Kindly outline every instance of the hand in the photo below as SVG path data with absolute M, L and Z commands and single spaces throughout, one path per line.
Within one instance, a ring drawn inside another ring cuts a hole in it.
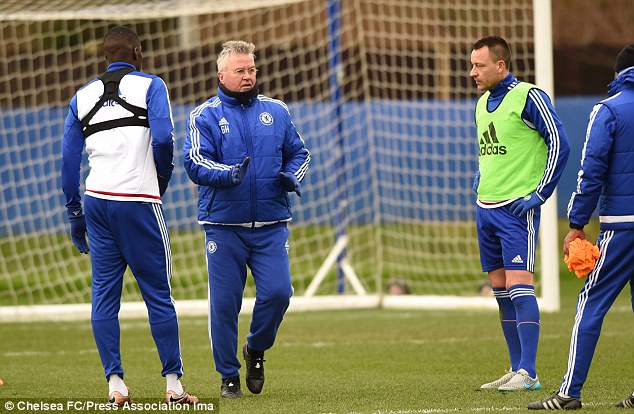
M 70 233 L 72 242 L 81 253 L 87 254 L 89 250 L 86 238 L 86 222 L 85 217 L 81 210 L 77 210 L 75 211 L 68 211 L 68 215 L 70 223 Z
M 564 240 L 563 252 L 565 256 L 570 254 L 569 253 L 569 246 L 572 241 L 578 238 L 584 240 L 586 239 L 585 233 L 583 229 L 570 229 Z
M 522 198 L 515 201 L 510 205 L 510 209 L 513 214 L 519 217 L 524 216 L 528 211 L 537 207 L 544 203 L 545 200 L 543 200 L 534 192 Z
M 243 179 L 246 174 L 250 160 L 247 156 L 241 164 L 237 164 L 232 168 L 230 172 L 230 176 L 231 182 L 235 185 L 239 185 Z
M 280 184 L 283 190 L 287 192 L 294 192 L 301 197 L 301 185 L 299 181 L 295 175 L 282 172 L 279 172 L 279 178 Z
M 158 174 L 158 179 L 159 193 L 162 198 L 167 189 L 169 182 L 171 178 L 171 174 L 169 177 L 163 177 L 159 175 Z
M 473 192 L 477 195 L 478 194 L 478 190 L 480 179 L 480 173 L 479 169 L 476 173 L 473 183 L 472 188 Z

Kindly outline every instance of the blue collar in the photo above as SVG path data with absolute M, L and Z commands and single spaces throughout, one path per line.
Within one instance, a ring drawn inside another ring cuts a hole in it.
M 237 107 L 242 105 L 240 101 L 236 98 L 232 97 L 227 94 L 219 87 L 218 90 L 218 96 L 221 101 L 228 106 Z M 257 100 L 257 94 L 244 105 L 250 107 L 254 106 Z
M 107 71 L 112 71 L 120 69 L 127 67 L 133 68 L 136 72 L 137 71 L 139 70 L 132 64 L 125 62 L 113 62 L 108 66 Z
M 500 81 L 497 85 L 490 89 L 490 94 L 494 97 L 498 97 L 503 95 L 507 93 L 509 88 L 513 83 L 518 81 L 510 72 L 504 79 Z
M 614 80 L 608 85 L 610 88 L 608 92 L 608 96 L 612 96 L 624 89 L 631 88 L 634 86 L 634 67 L 631 67 L 620 72 Z

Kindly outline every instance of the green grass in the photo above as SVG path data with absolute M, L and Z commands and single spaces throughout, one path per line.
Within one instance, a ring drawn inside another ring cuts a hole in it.
M 524 412 L 529 401 L 545 398 L 558 387 L 565 370 L 577 294 L 583 283 L 569 272 L 561 262 L 562 311 L 543 315 L 537 366 L 543 389 L 532 393 L 506 394 L 478 391 L 479 385 L 498 377 L 508 366 L 507 354 L 496 311 L 417 311 L 371 310 L 330 311 L 287 314 L 275 347 L 266 353 L 266 384 L 262 395 L 251 395 L 244 386 L 245 398 L 238 400 L 218 400 L 220 376 L 214 371 L 205 318 L 180 317 L 181 342 L 185 369 L 184 385 L 205 402 L 215 402 L 222 413 L 336 413 L 344 414 L 383 413 Z M 88 399 L 102 403 L 108 391 L 88 321 L 52 323 L 7 323 L 0 325 L 0 376 L 7 384 L 0 388 L 0 401 L 6 399 Z M 632 387 L 631 367 L 634 361 L 631 349 L 634 328 L 628 292 L 624 291 L 607 317 L 583 395 L 584 412 L 623 412 L 612 407 L 613 403 L 625 397 Z M 122 351 L 127 383 L 137 401 L 160 401 L 164 391 L 164 380 L 160 375 L 161 368 L 146 320 L 123 320 L 122 325 Z M 249 315 L 240 317 L 240 338 L 245 339 L 249 323 Z M 566 235 L 565 222 L 560 222 L 560 239 Z M 588 238 L 596 238 L 596 229 L 590 228 Z M 7 412 L 0 403 L 0 413 Z
M 537 392 L 513 394 L 477 391 L 478 385 L 502 374 L 508 363 L 497 315 L 494 311 L 417 311 L 371 310 L 331 311 L 287 314 L 275 347 L 266 353 L 266 383 L 262 395 L 252 395 L 244 387 L 245 399 L 219 401 L 220 413 L 393 413 L 524 412 L 529 401 L 544 398 L 557 388 L 565 371 L 576 296 L 583 282 L 568 274 L 562 274 L 562 312 L 543 315 L 537 366 L 543 389 Z M 107 387 L 92 337 L 90 323 L 83 321 L 58 323 L 7 323 L 0 326 L 0 375 L 7 384 L 0 389 L 0 398 L 74 399 L 85 398 L 103 402 Z M 634 327 L 628 293 L 624 291 L 607 317 L 583 395 L 584 412 L 623 412 L 610 407 L 613 403 L 624 398 L 633 386 L 631 373 L 634 357 L 631 348 Z M 127 383 L 136 399 L 159 401 L 164 392 L 164 381 L 160 374 L 160 365 L 146 320 L 123 320 L 122 324 L 122 350 Z M 180 318 L 182 349 L 186 372 L 183 381 L 190 391 L 209 403 L 218 397 L 220 378 L 213 367 L 205 318 Z M 249 315 L 240 318 L 240 338 L 245 338 L 249 322 Z

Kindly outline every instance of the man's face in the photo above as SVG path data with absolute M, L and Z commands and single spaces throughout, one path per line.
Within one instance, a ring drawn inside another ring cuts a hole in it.
M 493 61 L 489 48 L 486 46 L 471 52 L 471 60 L 472 68 L 469 75 L 474 79 L 478 90 L 483 92 L 491 89 L 497 85 L 506 75 L 506 66 L 503 60 Z
M 218 72 L 218 80 L 229 90 L 235 92 L 244 92 L 254 88 L 256 81 L 256 70 L 253 57 L 249 54 L 245 54 L 231 53 L 227 59 L 224 70 Z

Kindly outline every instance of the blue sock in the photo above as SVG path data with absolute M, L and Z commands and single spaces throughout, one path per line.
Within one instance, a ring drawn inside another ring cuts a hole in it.
M 498 304 L 501 324 L 509 353 L 512 371 L 517 371 L 521 358 L 521 346 L 520 339 L 518 335 L 516 316 L 516 311 L 508 292 L 505 288 L 492 288 L 494 295 Z
M 509 287 L 509 293 L 516 311 L 517 319 L 517 329 L 521 345 L 521 359 L 518 369 L 525 369 L 531 378 L 536 378 L 536 356 L 537 352 L 540 328 L 540 315 L 538 306 L 534 291 L 534 287 L 530 285 L 523 285 L 520 284 Z

